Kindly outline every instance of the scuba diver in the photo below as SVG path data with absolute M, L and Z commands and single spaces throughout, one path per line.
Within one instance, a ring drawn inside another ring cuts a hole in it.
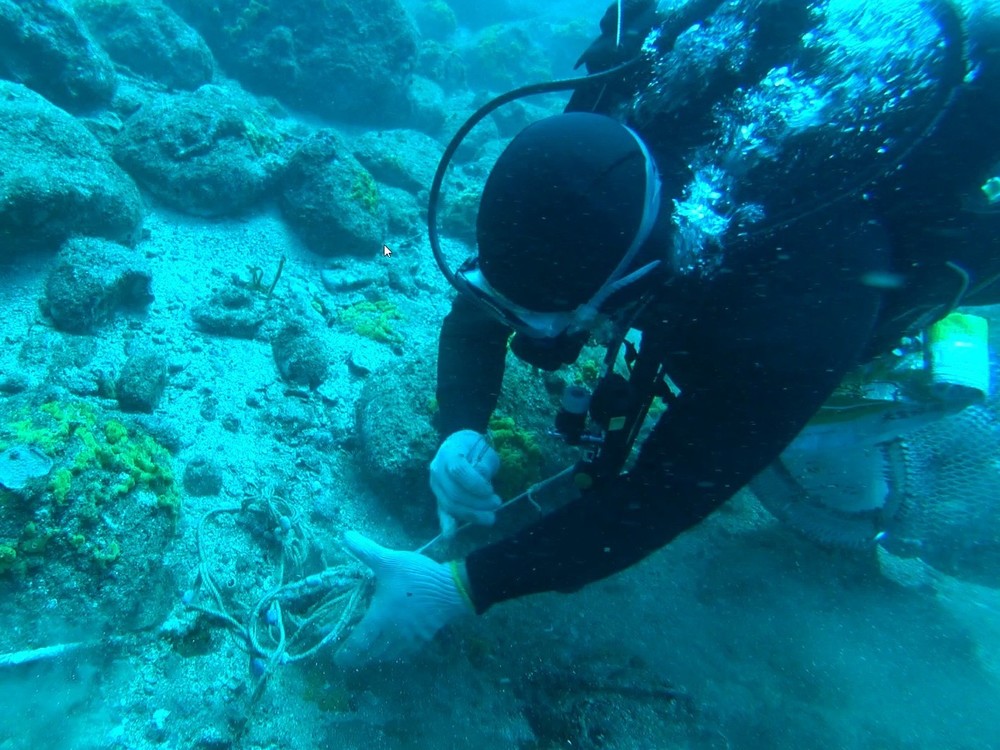
M 462 613 L 483 613 L 505 600 L 540 592 L 571 592 L 637 563 L 697 524 L 776 461 L 853 371 L 894 350 L 961 306 L 1000 302 L 1000 18 L 986 0 L 894 1 L 639 0 L 611 5 L 601 22 L 601 34 L 581 58 L 588 76 L 514 91 L 477 112 L 446 150 L 431 192 L 431 241 L 443 271 L 459 292 L 440 332 L 438 370 L 440 447 L 429 468 L 444 534 L 464 522 L 491 524 L 501 503 L 490 483 L 500 463 L 485 434 L 498 400 L 507 352 L 549 371 L 574 362 L 597 328 L 613 330 L 604 376 L 588 404 L 566 404 L 569 415 L 587 415 L 597 430 L 586 456 L 573 470 L 579 496 L 512 535 L 445 564 L 415 552 L 388 549 L 354 531 L 345 543 L 376 575 L 371 608 L 336 655 L 341 664 L 392 658 L 412 651 Z M 510 142 L 486 179 L 477 219 L 477 255 L 452 271 L 441 256 L 434 223 L 442 176 L 461 137 L 493 108 L 524 94 L 573 88 L 566 112 L 529 125 Z M 667 406 L 641 444 L 633 446 L 653 400 Z M 583 439 L 572 418 L 563 432 L 570 443 Z M 627 374 L 613 367 L 623 349 Z

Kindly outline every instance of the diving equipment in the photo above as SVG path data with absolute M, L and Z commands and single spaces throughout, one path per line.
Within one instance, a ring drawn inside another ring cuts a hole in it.
M 904 339 L 897 348 L 850 374 L 844 382 L 776 462 L 753 479 L 750 486 L 760 501 L 774 516 L 813 539 L 838 546 L 859 547 L 895 542 L 896 530 L 914 493 L 912 475 L 928 468 L 914 465 L 910 436 L 927 434 L 947 418 L 983 403 L 990 392 L 989 338 L 986 318 L 954 312 L 916 336 Z

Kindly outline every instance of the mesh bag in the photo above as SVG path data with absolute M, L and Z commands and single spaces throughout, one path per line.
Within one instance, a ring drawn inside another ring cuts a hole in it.
M 815 541 L 832 546 L 861 548 L 880 544 L 897 555 L 918 556 L 941 571 L 989 585 L 1000 585 L 1000 397 L 995 386 L 992 395 L 982 404 L 971 406 L 912 430 L 891 441 L 865 447 L 846 444 L 838 449 L 843 455 L 789 451 L 751 483 L 751 489 L 773 515 Z M 990 349 L 998 352 L 1000 325 L 992 314 Z M 992 383 L 1000 383 L 1000 369 L 995 359 L 990 366 Z
M 1000 400 L 995 395 L 987 404 L 970 408 L 909 435 L 902 445 L 903 471 L 902 499 L 887 546 L 895 552 L 917 554 L 927 562 L 946 572 L 987 583 L 1000 581 Z

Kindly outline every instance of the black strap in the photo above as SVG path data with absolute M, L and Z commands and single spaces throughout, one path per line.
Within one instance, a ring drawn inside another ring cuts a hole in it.
M 644 334 L 638 350 L 627 341 L 623 342 L 626 347 L 626 363 L 629 364 L 629 346 L 633 356 L 627 381 L 610 370 L 595 392 L 595 397 L 604 388 L 625 386 L 620 410 L 604 416 L 619 420 L 620 424 L 608 424 L 608 419 L 603 419 L 604 441 L 582 461 L 577 470 L 578 474 L 586 474 L 595 486 L 619 475 L 624 467 L 655 398 L 671 399 L 673 395 L 666 383 L 666 369 L 663 350 L 652 336 Z M 612 385 L 611 379 L 618 379 Z

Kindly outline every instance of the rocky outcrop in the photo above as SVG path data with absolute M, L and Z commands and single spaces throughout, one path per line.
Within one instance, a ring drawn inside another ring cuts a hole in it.
M 157 0 L 77 0 L 75 8 L 85 22 L 89 31 L 113 60 L 139 76 L 161 84 L 170 89 L 194 89 L 211 81 L 215 64 L 211 52 L 203 39 L 176 14 Z
M 312 0 L 225 0 L 209 3 L 199 0 L 170 0 L 169 4 L 205 37 L 225 71 L 254 92 L 271 95 L 292 107 L 341 120 L 370 125 L 390 126 L 404 123 L 408 116 L 407 86 L 416 56 L 416 32 L 398 0 L 327 0 L 319 5 Z
M 115 91 L 118 79 L 107 55 L 90 39 L 68 6 L 60 0 L 0 0 L 0 77 L 22 83 L 61 107 L 76 112 L 83 112 L 108 105 Z
M 0 258 L 22 251 L 43 248 L 54 250 L 69 237 L 79 235 L 102 237 L 128 245 L 136 243 L 141 229 L 143 211 L 139 191 L 129 176 L 118 167 L 93 135 L 69 114 L 22 85 L 0 80 L 0 193 L 3 209 L 0 213 Z
M 206 85 L 191 93 L 164 95 L 145 105 L 126 122 L 114 145 L 114 157 L 145 189 L 171 207 L 189 214 L 205 216 L 231 215 L 244 211 L 263 198 L 273 186 L 290 150 L 285 130 L 254 100 L 240 92 L 213 85 Z

